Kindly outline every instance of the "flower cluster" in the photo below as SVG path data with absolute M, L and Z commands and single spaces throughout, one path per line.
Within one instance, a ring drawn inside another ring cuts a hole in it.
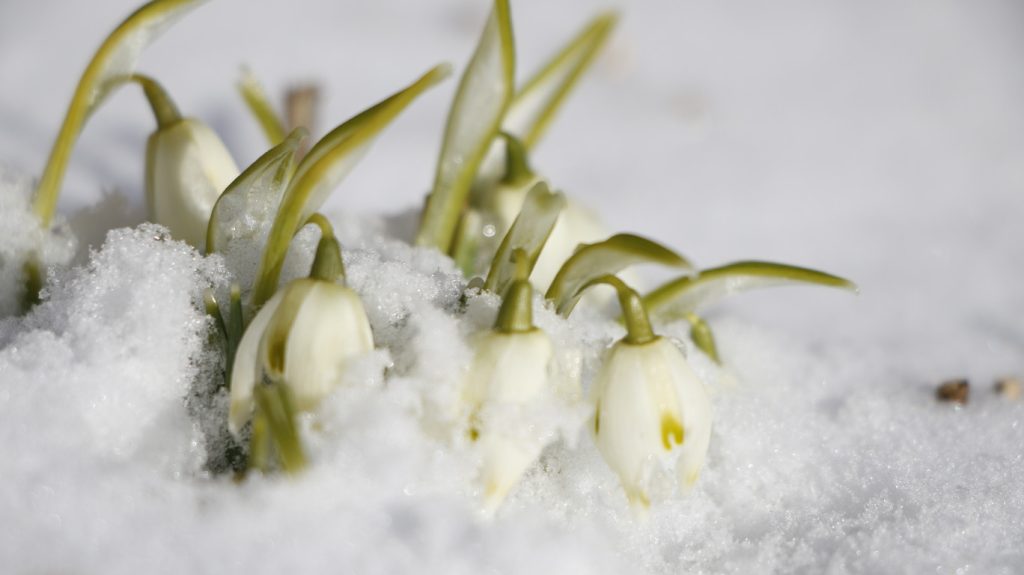
M 451 107 L 432 188 L 426 201 L 415 245 L 448 253 L 467 276 L 466 291 L 481 289 L 502 299 L 492 328 L 474 336 L 472 361 L 458 377 L 461 391 L 455 411 L 480 457 L 480 483 L 485 511 L 492 514 L 541 456 L 551 437 L 523 432 L 530 411 L 549 403 L 567 384 L 554 359 L 559 351 L 549 336 L 532 322 L 536 305 L 568 318 L 592 285 L 609 285 L 617 292 L 626 334 L 609 347 L 593 382 L 568 381 L 569 388 L 590 387 L 593 440 L 636 508 L 651 505 L 653 475 L 667 470 L 683 491 L 696 483 L 712 436 L 712 408 L 707 391 L 677 344 L 656 334 L 650 320 L 687 320 L 695 347 L 720 362 L 711 328 L 696 312 L 721 296 L 752 287 L 796 282 L 851 288 L 849 281 L 819 271 L 752 260 L 699 271 L 669 247 L 633 234 L 611 234 L 580 202 L 552 189 L 551 183 L 532 168 L 528 157 L 573 87 L 604 45 L 617 19 L 613 14 L 601 14 L 576 35 L 521 87 L 517 88 L 509 0 L 495 0 L 475 51 L 465 68 Z M 87 118 L 110 91 L 128 82 L 140 86 L 158 123 L 146 149 L 146 193 L 151 219 L 199 250 L 215 254 L 240 243 L 259 252 L 259 267 L 252 281 L 232 285 L 226 311 L 211 292 L 204 302 L 219 335 L 210 340 L 224 355 L 224 380 L 230 399 L 224 425 L 244 448 L 244 470 L 299 472 L 309 463 L 297 414 L 312 411 L 339 385 L 350 363 L 374 349 L 374 336 L 359 294 L 346 285 L 342 251 L 330 221 L 317 211 L 385 127 L 418 97 L 450 74 L 447 64 L 432 68 L 412 83 L 331 130 L 305 152 L 306 128 L 282 123 L 251 75 L 241 83 L 242 94 L 267 134 L 270 149 L 242 171 L 215 132 L 198 119 L 185 117 L 156 79 L 133 72 L 141 46 L 202 0 L 153 0 L 128 17 L 102 44 L 82 77 L 36 193 L 35 208 L 42 224 L 49 225 L 71 149 Z M 320 239 L 309 276 L 281 283 L 282 269 L 293 238 L 308 224 L 320 229 Z M 633 265 L 647 263 L 678 269 L 683 275 L 642 296 L 617 275 Z M 30 296 L 43 285 L 39 265 L 29 261 L 25 276 Z

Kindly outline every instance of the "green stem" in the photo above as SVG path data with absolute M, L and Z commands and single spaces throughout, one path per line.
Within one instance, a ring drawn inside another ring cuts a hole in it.
M 616 289 L 627 333 L 624 339 L 628 344 L 639 345 L 649 343 L 657 338 L 652 329 L 647 312 L 638 293 L 614 275 L 605 275 L 591 281 L 578 291 L 580 292 L 599 284 L 609 285 Z
M 516 265 L 516 276 L 505 294 L 493 330 L 503 333 L 513 333 L 528 332 L 534 329 L 532 313 L 533 299 L 533 289 L 529 281 L 530 269 L 529 256 L 523 249 L 516 249 L 513 253 L 513 259 Z
M 43 275 L 36 255 L 32 254 L 24 266 L 24 272 L 26 276 L 26 290 L 22 299 L 22 308 L 25 313 L 41 301 L 40 295 L 43 285 Z
M 249 470 L 257 470 L 263 472 L 269 471 L 270 449 L 270 438 L 267 418 L 262 411 L 258 410 L 254 416 L 250 440 L 250 447 L 248 465 Z
M 306 459 L 302 446 L 295 419 L 295 410 L 287 386 L 281 383 L 273 383 L 268 385 L 258 385 L 255 390 L 255 394 L 258 408 L 266 418 L 269 435 L 275 447 L 282 467 L 286 473 L 295 474 L 301 471 L 306 465 Z
M 158 129 L 164 129 L 180 121 L 182 117 L 176 105 L 164 88 L 154 78 L 141 74 L 132 74 L 127 80 L 137 83 L 142 89 L 145 95 L 157 121 Z
M 230 386 L 234 362 L 239 344 L 244 331 L 244 322 L 240 287 L 237 283 L 233 283 L 230 288 L 230 292 L 229 317 L 226 326 L 226 359 L 225 380 L 226 386 Z
M 72 151 L 79 132 L 87 117 L 88 109 L 82 102 L 76 91 L 76 97 L 72 101 L 51 152 L 36 191 L 33 209 L 40 220 L 42 228 L 48 228 L 54 214 L 61 186 Z
M 321 234 L 313 264 L 311 269 L 310 278 L 334 283 L 340 278 L 343 282 L 345 278 L 345 271 L 339 242 L 336 240 L 332 226 L 327 218 L 319 213 L 314 213 L 307 219 L 306 224 L 314 224 L 320 228 Z

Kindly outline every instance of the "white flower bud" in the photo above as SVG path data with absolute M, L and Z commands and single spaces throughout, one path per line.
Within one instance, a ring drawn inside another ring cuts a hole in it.
M 344 369 L 352 358 L 373 350 L 373 337 L 363 305 L 357 294 L 349 288 L 332 282 L 304 278 L 293 281 L 273 296 L 255 316 L 240 341 L 232 369 L 229 429 L 236 434 L 249 419 L 253 403 L 253 387 L 261 382 L 264 374 L 289 386 L 299 410 L 311 410 L 339 383 Z
M 173 236 L 197 247 L 204 246 L 209 218 L 218 197 L 238 175 L 239 171 L 232 157 L 216 133 L 200 121 L 188 117 L 159 128 L 150 136 L 147 149 L 146 185 L 150 216 L 153 221 L 169 228 Z
M 546 289 L 552 282 L 561 266 L 574 252 L 580 243 L 590 243 L 604 239 L 609 235 L 608 231 L 593 212 L 578 202 L 567 197 L 567 202 L 548 238 L 531 274 L 531 281 L 542 289 Z M 496 236 L 499 241 L 509 229 L 521 210 L 527 194 L 535 183 L 543 180 L 535 177 L 516 185 L 501 184 L 493 191 L 492 216 L 496 221 L 497 232 Z
M 553 353 L 551 341 L 543 331 L 535 328 L 528 331 L 501 332 L 496 330 L 480 335 L 475 343 L 475 356 L 466 380 L 463 395 L 464 402 L 471 414 L 471 432 L 481 450 L 483 459 L 481 475 L 485 499 L 485 511 L 493 513 L 526 471 L 538 458 L 548 439 L 531 426 L 528 413 L 531 403 L 542 398 L 548 392 L 549 368 Z
M 596 408 L 594 425 L 597 445 L 609 466 L 617 473 L 632 504 L 646 507 L 650 504 L 651 484 L 654 474 L 663 470 L 673 471 L 681 488 L 688 488 L 696 481 L 704 461 L 710 438 L 712 418 L 710 401 L 704 386 L 689 366 L 681 350 L 666 338 L 656 338 L 645 343 L 634 345 L 621 340 L 612 347 L 601 368 L 595 384 Z

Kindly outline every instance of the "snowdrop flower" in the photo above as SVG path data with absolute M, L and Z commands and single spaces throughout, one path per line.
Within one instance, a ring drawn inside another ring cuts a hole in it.
M 236 352 L 231 377 L 229 419 L 229 428 L 236 436 L 251 416 L 254 386 L 262 384 L 264 378 L 289 386 L 297 411 L 312 410 L 338 383 L 346 366 L 353 358 L 373 350 L 374 344 L 369 322 L 359 296 L 350 288 L 336 282 L 343 274 L 339 247 L 332 234 L 323 233 L 310 277 L 294 280 L 273 296 L 257 313 L 243 335 Z M 319 218 L 322 229 L 329 230 L 329 224 L 317 213 L 311 220 Z
M 710 400 L 704 386 L 689 366 L 682 351 L 670 341 L 654 334 L 638 294 L 613 276 L 607 276 L 594 282 L 610 284 L 618 290 L 628 334 L 613 345 L 600 369 L 595 385 L 596 410 L 594 420 L 596 443 L 608 465 L 617 473 L 631 503 L 642 508 L 649 507 L 652 477 L 663 469 L 673 470 L 680 486 L 687 489 L 697 480 L 708 448 L 712 421 Z
M 561 212 L 540 256 L 536 263 L 531 277 L 534 283 L 545 290 L 555 277 L 563 262 L 567 260 L 581 243 L 591 243 L 608 236 L 607 230 L 594 213 L 580 203 L 569 198 Z M 510 228 L 520 212 L 530 189 L 539 181 L 544 181 L 532 171 L 527 162 L 525 149 L 519 140 L 507 134 L 502 134 L 506 142 L 506 174 L 489 195 L 487 199 L 487 209 L 495 227 L 494 237 L 500 240 Z
M 484 512 L 489 514 L 494 512 L 530 466 L 537 460 L 548 440 L 524 421 L 530 409 L 530 404 L 543 398 L 549 390 L 553 348 L 550 337 L 532 324 L 533 292 L 525 271 L 512 283 L 503 300 L 494 328 L 478 337 L 475 343 L 475 355 L 465 383 L 463 400 L 471 415 L 471 435 L 481 450 L 483 460 L 481 474 L 485 497 Z
M 174 104 L 158 83 L 144 76 L 136 75 L 131 78 L 142 86 L 157 119 L 158 127 L 147 142 L 146 174 L 146 191 L 151 220 L 169 228 L 173 236 L 201 249 L 204 244 L 210 215 L 219 196 L 238 175 L 239 171 L 232 157 L 216 133 L 201 121 L 191 118 L 182 118 Z

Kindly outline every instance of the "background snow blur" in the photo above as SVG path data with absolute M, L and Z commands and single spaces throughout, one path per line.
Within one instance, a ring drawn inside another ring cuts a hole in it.
M 55 287 L 55 303 L 21 323 L 0 322 L 0 556 L 16 569 L 99 572 L 214 570 L 273 572 L 295 568 L 364 572 L 621 572 L 625 570 L 733 572 L 1017 572 L 1024 568 L 1024 410 L 989 393 L 993 378 L 1024 371 L 1024 296 L 1020 264 L 1024 259 L 1024 5 L 1014 1 L 789 2 L 621 2 L 622 21 L 608 50 L 556 120 L 533 161 L 559 188 L 598 209 L 613 228 L 642 233 L 671 244 L 703 266 L 741 258 L 772 259 L 822 268 L 857 280 L 862 295 L 804 289 L 750 294 L 709 314 L 738 386 L 720 390 L 708 469 L 691 497 L 662 506 L 644 526 L 634 524 L 613 479 L 585 440 L 576 452 L 556 447 L 493 527 L 475 523 L 464 491 L 471 463 L 410 432 L 397 439 L 385 432 L 415 428 L 398 414 L 417 398 L 349 389 L 329 406 L 348 427 L 326 432 L 325 464 L 296 483 L 233 485 L 196 478 L 202 435 L 181 401 L 200 358 L 202 318 L 192 306 L 190 290 L 224 271 L 149 229 L 116 232 L 90 266 L 70 273 Z M 161 78 L 183 110 L 212 124 L 244 165 L 263 151 L 263 139 L 233 90 L 239 64 L 247 63 L 274 93 L 296 80 L 317 80 L 324 87 L 321 132 L 390 92 L 439 60 L 465 65 L 488 7 L 483 1 L 215 0 L 187 17 L 144 54 L 139 69 Z M 20 174 L 39 174 L 78 76 L 100 40 L 137 2 L 0 2 L 0 163 Z M 141 223 L 144 141 L 154 125 L 141 97 L 125 88 L 89 122 L 72 161 L 60 206 L 82 248 L 101 246 L 107 229 Z M 392 213 L 418 205 L 430 182 L 453 80 L 419 100 L 388 130 L 328 205 L 334 211 Z M 388 332 L 389 341 L 410 341 L 416 353 L 433 350 L 417 329 L 457 330 L 442 312 L 456 289 L 442 262 L 418 259 L 394 244 L 367 241 L 367 250 L 353 251 L 353 273 L 367 290 L 400 285 L 406 290 L 378 300 L 382 313 L 415 313 L 410 333 Z M 598 9 L 581 1 L 513 2 L 521 78 Z M 938 380 L 970 376 L 973 400 L 961 410 L 935 404 L 931 394 Z M 440 369 L 409 364 L 403 375 L 422 384 Z M 580 325 L 584 339 L 605 336 L 597 327 Z M 129 280 L 135 293 L 114 289 Z M 382 440 L 379 454 L 364 448 Z

